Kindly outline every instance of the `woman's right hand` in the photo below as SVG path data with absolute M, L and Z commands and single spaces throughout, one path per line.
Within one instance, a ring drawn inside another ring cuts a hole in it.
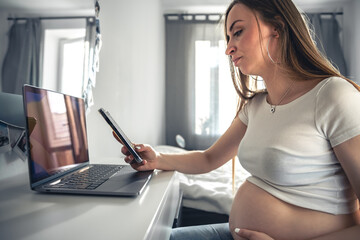
M 143 160 L 143 162 L 141 163 L 136 162 L 134 158 L 124 144 L 120 151 L 126 156 L 124 160 L 125 160 L 125 162 L 130 164 L 135 170 L 140 171 L 144 171 L 153 170 L 157 168 L 157 156 L 159 155 L 150 145 L 142 144 L 133 144 L 135 150 L 140 156 Z M 116 140 L 123 144 L 122 142 L 114 132 L 113 133 L 113 134 Z

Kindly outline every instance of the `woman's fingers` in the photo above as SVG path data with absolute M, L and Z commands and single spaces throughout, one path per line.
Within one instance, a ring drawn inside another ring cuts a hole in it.
M 124 155 L 129 156 L 130 154 L 130 153 L 126 147 L 124 145 L 121 149 L 121 151 Z
M 144 162 L 140 163 L 136 162 L 135 158 L 131 154 L 129 150 L 124 145 L 120 138 L 117 135 L 113 130 L 113 135 L 116 140 L 123 145 L 121 149 L 121 152 L 126 156 L 124 159 L 124 161 L 132 166 L 135 170 L 142 171 L 152 170 L 151 166 L 149 166 L 148 161 L 144 159 L 142 155 L 143 161 Z M 145 158 L 148 154 L 146 153 L 149 151 L 153 151 L 151 147 L 150 146 L 146 146 L 143 144 L 134 144 L 133 146 L 135 150 L 135 151 L 141 155 L 142 152 Z

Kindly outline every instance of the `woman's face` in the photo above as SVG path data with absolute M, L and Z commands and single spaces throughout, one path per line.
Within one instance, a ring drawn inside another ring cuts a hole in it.
M 273 28 L 269 25 L 264 23 L 258 16 L 257 18 L 260 25 L 258 26 L 256 18 L 253 12 L 249 8 L 242 4 L 236 4 L 230 11 L 226 20 L 226 30 L 228 43 L 227 45 L 226 54 L 230 55 L 235 66 L 239 68 L 242 73 L 248 75 L 254 75 L 263 76 L 264 72 L 271 66 L 271 63 L 267 57 L 266 46 L 269 39 L 274 32 Z M 260 38 L 262 39 L 262 43 L 260 45 Z M 272 43 L 268 48 L 273 47 Z M 261 32 L 261 36 L 259 30 L 260 26 Z M 274 41 L 270 41 L 270 42 L 274 43 Z

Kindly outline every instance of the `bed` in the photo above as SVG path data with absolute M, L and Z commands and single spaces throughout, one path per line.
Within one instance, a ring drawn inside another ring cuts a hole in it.
M 222 222 L 227 221 L 228 215 L 230 211 L 233 198 L 236 191 L 241 184 L 245 181 L 249 174 L 240 164 L 236 156 L 234 163 L 230 159 L 226 164 L 208 173 L 195 175 L 178 173 L 179 181 L 183 196 L 182 206 L 183 210 L 182 216 L 183 220 L 182 226 L 186 225 L 197 225 L 201 224 Z M 181 148 L 170 146 L 162 145 L 154 147 L 157 151 L 165 153 L 178 153 L 187 151 Z M 234 165 L 234 182 L 233 179 L 233 167 Z

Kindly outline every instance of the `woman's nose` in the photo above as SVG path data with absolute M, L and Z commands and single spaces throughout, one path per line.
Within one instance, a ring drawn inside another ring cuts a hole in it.
M 226 55 L 232 55 L 235 51 L 235 47 L 230 45 L 231 44 L 228 44 L 226 49 L 225 52 Z

